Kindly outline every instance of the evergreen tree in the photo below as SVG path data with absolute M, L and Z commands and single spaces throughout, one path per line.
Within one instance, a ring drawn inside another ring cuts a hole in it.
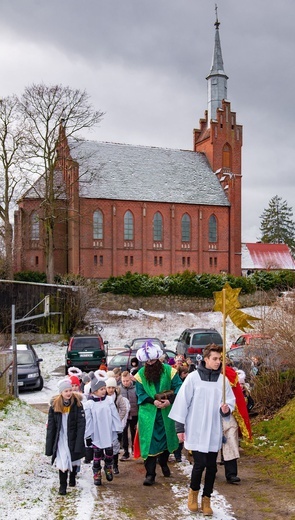
M 262 234 L 261 239 L 262 243 L 283 243 L 288 245 L 293 254 L 295 254 L 295 225 L 293 219 L 292 220 L 293 214 L 292 208 L 288 206 L 287 201 L 283 201 L 282 198 L 276 195 L 270 200 L 268 208 L 265 209 L 260 217 L 261 221 L 260 230 Z

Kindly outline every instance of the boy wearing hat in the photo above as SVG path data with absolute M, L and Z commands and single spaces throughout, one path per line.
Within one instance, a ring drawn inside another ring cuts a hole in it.
M 95 377 L 94 373 L 90 373 L 91 381 L 91 394 L 84 406 L 86 419 L 85 442 L 87 447 L 93 447 L 93 473 L 94 483 L 97 487 L 101 485 L 101 461 L 104 461 L 104 469 L 107 481 L 113 481 L 113 449 L 112 445 L 114 436 L 117 432 L 122 432 L 123 428 L 117 409 L 111 397 L 107 396 L 105 380 L 99 380 Z
M 58 388 L 59 394 L 54 397 L 51 401 L 48 416 L 46 439 L 46 449 L 45 454 L 52 457 L 51 462 L 56 462 L 56 465 L 59 470 L 59 478 L 60 482 L 59 495 L 66 495 L 68 470 L 70 473 L 69 486 L 76 486 L 76 475 L 80 460 L 85 454 L 84 438 L 85 424 L 85 416 L 82 404 L 82 398 L 81 394 L 73 392 L 71 381 L 67 378 L 58 382 Z

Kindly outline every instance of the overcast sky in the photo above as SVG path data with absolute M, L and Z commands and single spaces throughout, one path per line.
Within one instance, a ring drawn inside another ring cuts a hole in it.
M 0 0 L 0 97 L 22 93 L 24 87 L 33 83 L 59 84 L 88 91 L 95 108 L 107 113 L 100 125 L 88 138 L 106 141 L 173 148 L 192 149 L 192 130 L 199 127 L 199 121 L 207 107 L 207 76 L 210 71 L 215 33 L 215 0 Z M 294 209 L 295 205 L 294 159 L 295 33 L 295 0 L 218 0 L 221 42 L 225 72 L 228 76 L 228 99 L 237 115 L 237 123 L 243 124 L 243 241 L 254 242 L 260 238 L 260 216 L 273 196 L 279 195 Z

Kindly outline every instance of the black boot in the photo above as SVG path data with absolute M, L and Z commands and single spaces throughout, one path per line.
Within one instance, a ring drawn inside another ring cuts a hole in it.
M 62 472 L 60 469 L 59 471 L 59 479 L 60 483 L 59 492 L 60 495 L 66 495 L 67 483 L 68 471 Z
M 77 468 L 78 470 L 77 466 L 73 466 L 73 470 L 70 473 L 69 482 L 69 486 L 71 487 L 75 487 L 76 485 L 76 480 Z
M 117 475 L 118 473 L 119 475 L 118 462 L 119 454 L 115 454 L 117 455 L 114 455 L 113 462 L 113 473 Z

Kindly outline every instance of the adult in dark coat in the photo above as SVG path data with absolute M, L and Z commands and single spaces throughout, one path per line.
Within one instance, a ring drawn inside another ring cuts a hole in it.
M 59 494 L 66 495 L 67 480 L 68 470 L 70 470 L 70 478 L 69 485 L 74 487 L 76 483 L 75 478 L 80 461 L 85 454 L 84 434 L 85 430 L 85 415 L 82 403 L 82 394 L 72 392 L 71 380 L 64 380 L 59 383 L 60 394 L 54 397 L 51 402 L 48 414 L 45 455 L 51 456 L 52 465 L 56 460 L 56 464 L 59 470 L 60 484 Z

